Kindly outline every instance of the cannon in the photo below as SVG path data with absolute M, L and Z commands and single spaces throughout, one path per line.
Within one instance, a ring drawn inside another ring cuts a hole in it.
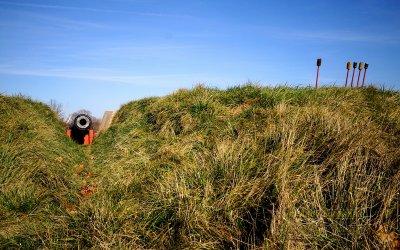
M 87 114 L 76 114 L 74 118 L 69 120 L 72 121 L 68 123 L 67 133 L 68 134 L 66 135 L 79 144 L 82 144 L 87 145 L 92 143 L 94 138 L 94 134 L 92 118 Z

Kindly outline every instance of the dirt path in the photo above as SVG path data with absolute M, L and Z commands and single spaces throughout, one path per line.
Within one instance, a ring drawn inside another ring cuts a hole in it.
M 79 174 L 82 179 L 82 188 L 79 190 L 79 194 L 84 198 L 88 197 L 93 194 L 96 190 L 97 186 L 96 180 L 94 179 L 95 175 L 93 171 L 94 159 L 94 158 L 91 151 L 91 145 L 89 145 L 85 148 L 85 152 L 87 157 L 87 167 L 82 164 L 82 168 Z

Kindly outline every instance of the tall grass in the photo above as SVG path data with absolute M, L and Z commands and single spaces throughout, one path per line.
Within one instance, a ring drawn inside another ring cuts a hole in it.
M 43 104 L 32 101 L 28 98 L 0 96 L 0 249 L 33 249 L 41 247 L 58 248 L 65 246 L 68 233 L 69 216 L 65 209 L 65 205 L 78 203 L 76 192 L 79 186 L 78 180 L 73 178 L 74 166 L 86 160 L 83 150 L 66 138 L 62 124 L 58 119 L 55 113 Z
M 381 248 L 382 242 L 377 235 L 378 227 L 384 227 L 387 233 L 399 232 L 400 150 L 400 95 L 396 92 L 380 91 L 374 88 L 356 89 L 324 88 L 320 89 L 266 88 L 250 85 L 245 85 L 222 91 L 199 86 L 191 90 L 180 90 L 166 97 L 145 99 L 129 103 L 121 108 L 109 130 L 98 138 L 92 148 L 99 173 L 99 197 L 90 202 L 99 214 L 91 224 L 115 223 L 111 232 L 106 228 L 98 228 L 103 236 L 94 244 L 111 243 L 106 247 L 126 245 L 137 248 L 171 249 L 175 248 L 206 249 L 236 248 L 297 249 L 320 248 L 332 249 L 363 248 Z
M 23 246 L 47 248 L 138 249 L 371 249 L 392 248 L 400 229 L 399 213 L 400 171 L 400 97 L 399 92 L 383 91 L 371 87 L 362 89 L 323 88 L 319 89 L 278 87 L 268 88 L 247 84 L 222 91 L 198 86 L 191 90 L 182 89 L 164 97 L 143 99 L 126 104 L 118 111 L 110 128 L 98 137 L 90 148 L 83 150 L 64 139 L 62 129 L 51 116 L 43 116 L 45 108 L 29 101 L 2 97 L 3 103 L 17 102 L 40 106 L 41 111 L 6 125 L 8 132 L 1 132 L 1 163 L 10 170 L 2 170 L 1 185 L 10 190 L 2 193 L 1 242 L 3 248 Z M 76 197 L 83 175 L 76 176 L 75 165 L 85 161 L 85 153 L 94 178 L 83 180 L 95 187 L 95 193 L 85 198 Z M 22 128 L 22 133 L 14 133 L 16 126 L 29 120 L 33 122 Z M 8 104 L 2 110 L 18 110 L 18 105 Z M 28 135 L 40 128 L 48 132 L 38 135 Z M 16 120 L 8 115 L 1 115 L 2 121 Z M 63 209 L 64 204 L 73 204 L 75 209 Z M 10 135 L 20 140 L 2 141 Z M 50 161 L 59 157 L 60 151 L 64 156 L 62 161 Z M 22 185 L 30 181 L 36 185 Z M 31 142 L 18 144 L 21 140 Z M 22 111 L 31 107 L 23 106 Z

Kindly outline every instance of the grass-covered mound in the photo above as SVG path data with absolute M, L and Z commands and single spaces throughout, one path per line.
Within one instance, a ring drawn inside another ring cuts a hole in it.
M 25 98 L 0 96 L 0 249 L 255 249 L 366 249 L 396 248 L 400 224 L 400 93 L 378 90 L 374 88 L 358 89 L 326 88 L 319 89 L 267 88 L 247 85 L 222 91 L 199 86 L 191 90 L 180 90 L 170 96 L 143 99 L 126 104 L 118 112 L 111 127 L 97 138 L 91 147 L 77 145 L 67 138 L 62 124 L 47 106 Z
M 87 160 L 81 148 L 66 137 L 63 125 L 58 119 L 55 113 L 46 105 L 32 101 L 28 98 L 0 96 L 0 249 L 27 249 L 46 248 L 50 249 L 67 247 L 68 237 L 73 237 L 78 242 L 73 226 L 73 221 L 66 208 L 73 208 L 79 201 L 78 191 L 80 184 L 74 174 L 77 165 Z
M 320 89 L 266 88 L 247 85 L 222 91 L 199 86 L 191 90 L 180 90 L 166 97 L 144 99 L 126 104 L 117 112 L 112 126 L 96 140 L 92 148 L 98 184 L 98 191 L 81 206 L 81 230 L 88 233 L 87 246 L 97 248 L 208 249 L 264 248 L 269 249 L 307 249 L 311 248 L 346 249 L 380 248 L 383 240 L 392 245 L 399 230 L 400 154 L 400 96 L 398 92 L 381 91 L 371 87 L 364 89 L 324 88 Z

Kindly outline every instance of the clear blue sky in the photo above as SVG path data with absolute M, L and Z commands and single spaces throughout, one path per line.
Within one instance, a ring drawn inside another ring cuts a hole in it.
M 8 95 L 20 93 L 47 103 L 53 98 L 62 104 L 67 115 L 81 108 L 89 109 L 96 116 L 101 117 L 104 110 L 115 110 L 128 101 L 144 97 L 165 95 L 181 88 L 190 88 L 198 83 L 222 89 L 250 81 L 273 86 L 283 84 L 298 86 L 307 86 L 315 83 L 316 59 L 320 56 L 323 60 L 320 75 L 320 83 L 342 85 L 345 79 L 345 65 L 347 61 L 368 62 L 367 83 L 390 88 L 400 89 L 400 0 L 334 0 L 303 1 L 209 0 L 66 0 L 0 0 L 0 92 Z

